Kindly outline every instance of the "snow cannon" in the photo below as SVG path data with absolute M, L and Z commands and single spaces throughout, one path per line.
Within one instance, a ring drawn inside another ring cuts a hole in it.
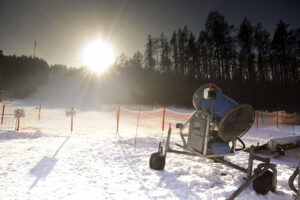
M 165 166 L 167 152 L 187 155 L 203 157 L 228 166 L 241 171 L 247 174 L 246 182 L 231 195 L 228 199 L 233 199 L 239 194 L 251 183 L 253 183 L 253 187 L 256 192 L 260 194 L 265 194 L 269 191 L 275 191 L 277 179 L 276 165 L 270 163 L 270 158 L 266 158 L 260 157 L 254 154 L 254 146 L 250 146 L 248 167 L 246 168 L 236 165 L 225 159 L 228 156 L 234 156 L 236 152 L 245 148 L 245 145 L 241 138 L 251 127 L 253 123 L 255 115 L 253 107 L 248 104 L 240 104 L 234 100 L 222 93 L 222 90 L 215 84 L 204 84 L 196 90 L 193 96 L 193 103 L 195 110 L 191 116 L 184 124 L 180 123 L 175 124 L 178 129 L 182 144 L 175 143 L 175 146 L 184 150 L 178 149 L 170 146 L 172 129 L 170 124 L 166 141 L 162 140 L 159 144 L 157 152 L 153 153 L 150 157 L 149 165 L 151 169 L 158 170 L 163 170 Z M 258 167 L 253 170 L 253 161 L 256 160 L 262 162 L 256 166 Z M 237 148 L 237 141 L 241 142 L 241 147 Z M 187 134 L 185 131 L 187 128 Z
M 252 126 L 254 119 L 254 109 L 249 105 L 245 104 L 241 105 L 229 97 L 223 94 L 221 89 L 214 84 L 206 84 L 197 89 L 193 96 L 193 104 L 196 110 L 195 115 L 189 120 L 189 136 L 187 140 L 187 146 L 203 154 L 204 155 L 214 157 L 230 155 L 235 153 L 236 147 L 235 149 L 236 140 L 244 134 Z M 177 128 L 183 128 L 183 124 L 177 124 Z M 232 143 L 232 147 L 230 147 L 230 142 Z

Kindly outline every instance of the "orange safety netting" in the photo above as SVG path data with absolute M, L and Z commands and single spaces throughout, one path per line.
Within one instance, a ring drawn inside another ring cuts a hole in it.
M 149 130 L 164 131 L 171 125 L 172 128 L 175 128 L 176 123 L 185 123 L 189 118 L 193 112 L 179 112 L 171 109 L 165 108 L 159 108 L 155 110 L 147 110 L 137 109 L 133 110 L 122 107 L 120 109 L 120 121 L 124 124 L 120 126 L 126 127 L 128 131 L 137 130 L 137 128 L 140 130 Z M 255 111 L 255 119 L 252 128 L 271 127 L 279 127 L 289 125 L 294 125 L 296 122 L 296 113 L 288 114 L 282 111 L 275 112 L 269 113 L 267 112 Z
M 156 131 L 166 131 L 170 124 L 171 125 L 173 129 L 177 123 L 184 123 L 192 114 L 192 112 L 183 113 L 181 112 L 174 111 L 170 109 L 166 108 L 160 108 L 153 110 L 143 110 L 138 108 L 138 109 L 133 110 L 122 107 L 120 107 L 120 131 L 130 131 L 139 129 L 139 131 L 149 131 L 147 130 Z
M 137 129 L 139 132 L 143 131 L 147 132 L 148 131 L 161 130 L 162 124 L 162 120 L 163 110 L 162 108 L 154 110 L 145 110 L 139 109 L 139 108 L 134 110 L 128 109 L 124 107 L 120 107 L 120 119 L 119 128 L 120 132 L 131 132 L 135 131 L 136 133 Z
M 255 121 L 253 125 L 254 126 L 256 126 L 256 128 L 263 127 L 277 127 L 289 125 L 294 125 L 296 122 L 296 113 L 288 114 L 283 111 L 273 112 L 267 112 L 255 111 Z
M 162 132 L 167 131 L 169 126 L 175 128 L 176 123 L 185 123 L 194 112 L 191 110 L 182 110 L 167 108 L 136 107 L 132 109 L 121 106 L 111 105 L 102 106 L 99 110 L 87 111 L 77 110 L 73 125 L 74 132 L 96 132 L 101 131 L 139 133 L 142 132 Z M 38 106 L 36 107 L 24 107 L 25 111 L 25 117 L 20 118 L 20 131 L 25 132 L 33 132 L 38 130 L 55 133 L 64 132 L 70 132 L 71 127 L 71 117 L 67 117 L 65 109 L 56 109 Z M 271 127 L 279 127 L 289 125 L 294 125 L 296 122 L 296 113 L 288 114 L 282 111 L 268 113 L 268 112 L 255 111 L 255 118 L 252 128 Z M 13 115 L 15 107 L 11 106 L 5 106 L 5 116 L 11 115 L 10 121 L 6 120 L 9 118 L 3 118 L 3 130 L 10 127 L 14 127 L 13 121 L 15 122 Z M 6 123 L 10 125 L 5 125 Z

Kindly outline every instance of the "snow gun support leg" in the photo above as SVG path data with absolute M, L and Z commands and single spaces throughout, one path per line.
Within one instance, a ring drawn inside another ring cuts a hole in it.
M 267 194 L 269 190 L 270 191 L 275 192 L 277 183 L 277 174 L 276 165 L 271 163 L 269 158 L 266 158 L 260 157 L 254 154 L 254 148 L 252 145 L 250 148 L 248 167 L 247 169 L 238 166 L 234 166 L 234 164 L 230 163 L 224 163 L 228 161 L 217 159 L 217 160 L 226 165 L 232 167 L 241 171 L 247 173 L 247 177 L 244 179 L 246 180 L 231 196 L 226 199 L 228 200 L 232 200 L 236 198 L 242 191 L 252 183 L 253 187 L 253 189 L 259 194 L 263 194 L 261 195 Z M 253 161 L 257 160 L 261 162 L 263 163 L 258 164 L 257 168 L 253 170 Z
M 156 170 L 163 170 L 165 166 L 165 160 L 168 152 L 170 148 L 169 149 L 169 145 L 171 134 L 171 127 L 169 127 L 167 139 L 165 146 L 165 150 L 163 147 L 163 143 L 164 141 L 159 142 L 158 149 L 158 151 L 152 154 L 151 153 L 149 164 L 150 168 Z
M 255 191 L 260 194 L 265 194 L 269 191 L 275 192 L 276 187 L 277 183 L 277 174 L 276 165 L 271 163 L 269 158 L 265 158 L 258 156 L 254 154 L 254 146 L 250 147 L 248 166 L 247 168 L 244 168 L 228 161 L 220 157 L 208 157 L 204 156 L 198 152 L 188 147 L 185 140 L 186 135 L 184 135 L 182 131 L 185 126 L 181 124 L 177 124 L 177 126 L 180 130 L 180 134 L 183 144 L 174 144 L 184 149 L 186 151 L 175 150 L 170 147 L 170 142 L 172 129 L 173 128 L 169 127 L 167 139 L 165 143 L 165 147 L 163 149 L 163 144 L 161 141 L 159 144 L 158 151 L 152 154 L 150 158 L 150 168 L 156 170 L 163 170 L 165 166 L 165 162 L 166 158 L 168 152 L 173 153 L 195 156 L 208 158 L 213 160 L 217 162 L 238 170 L 247 174 L 245 181 L 227 200 L 233 200 L 244 190 L 252 183 Z M 253 171 L 253 161 L 256 160 L 261 162 Z
M 296 194 L 294 195 L 294 199 L 296 200 L 300 200 L 300 167 L 299 169 L 300 163 L 300 152 L 298 155 L 299 164 L 298 166 L 293 173 L 289 179 L 288 183 L 291 190 L 293 190 Z M 295 185 L 294 187 L 294 182 L 297 176 L 298 176 L 298 189 L 296 189 Z

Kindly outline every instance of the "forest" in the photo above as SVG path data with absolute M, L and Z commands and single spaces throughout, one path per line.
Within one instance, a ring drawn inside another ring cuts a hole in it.
M 113 98 L 106 97 L 103 102 L 108 103 L 133 104 L 155 104 L 167 106 L 174 105 L 179 106 L 192 107 L 192 96 L 194 92 L 201 84 L 213 82 L 220 86 L 227 95 L 241 103 L 249 103 L 259 110 L 285 110 L 289 112 L 300 111 L 300 27 L 293 29 L 286 23 L 279 20 L 272 34 L 260 24 L 253 24 L 246 16 L 239 26 L 231 25 L 219 11 L 211 11 L 205 22 L 205 28 L 199 33 L 194 33 L 186 26 L 174 31 L 170 36 L 162 33 L 158 36 L 147 35 L 145 43 L 145 52 L 137 51 L 129 57 L 122 53 L 117 59 L 115 63 L 107 73 L 97 78 L 103 78 L 102 83 L 114 93 Z M 8 90 L 16 98 L 23 98 L 33 93 L 39 85 L 44 83 L 48 75 L 52 73 L 74 76 L 79 76 L 87 73 L 86 67 L 72 68 L 61 65 L 49 66 L 45 60 L 30 56 L 6 56 L 0 50 L 0 90 Z M 124 89 L 128 94 L 128 98 L 122 97 Z M 115 82 L 119 84 L 110 84 Z
M 45 60 L 36 57 L 28 56 L 22 55 L 24 56 L 15 56 L 17 55 L 5 56 L 2 50 L 0 50 L 0 91 L 8 91 L 9 98 L 24 98 L 31 94 L 35 92 L 37 87 L 42 84 L 44 84 L 47 79 L 49 72 L 49 66 Z

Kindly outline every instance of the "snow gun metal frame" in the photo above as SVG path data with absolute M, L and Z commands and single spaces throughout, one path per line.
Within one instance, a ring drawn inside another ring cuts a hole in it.
M 244 189 L 252 183 L 255 191 L 260 194 L 265 194 L 269 191 L 275 192 L 277 181 L 277 172 L 275 164 L 270 163 L 270 158 L 266 158 L 260 157 L 254 154 L 254 147 L 250 146 L 248 167 L 244 168 L 228 161 L 223 157 L 235 155 L 236 151 L 245 149 L 245 143 L 239 138 L 243 135 L 250 129 L 254 119 L 254 110 L 250 105 L 246 104 L 239 105 L 236 101 L 223 94 L 221 89 L 214 84 L 205 84 L 198 89 L 194 94 L 193 99 L 193 103 L 196 110 L 188 120 L 183 124 L 179 123 L 175 125 L 179 130 L 182 144 L 175 143 L 175 145 L 185 150 L 177 150 L 170 147 L 170 143 L 172 130 L 171 125 L 169 128 L 166 142 L 163 148 L 163 142 L 159 143 L 158 151 L 151 155 L 149 164 L 151 169 L 158 170 L 163 170 L 165 166 L 165 160 L 168 152 L 173 153 L 202 157 L 210 159 L 246 173 L 245 182 L 227 199 L 231 200 L 238 196 Z M 236 140 L 242 142 L 243 148 L 236 149 Z M 261 161 L 254 170 L 253 168 L 253 160 Z M 186 134 L 182 131 L 189 125 L 188 133 Z
M 294 191 L 296 194 L 294 195 L 294 199 L 296 200 L 300 200 L 300 153 L 298 153 L 298 162 L 299 162 L 297 167 L 294 171 L 292 175 L 290 177 L 288 182 L 290 189 Z M 298 190 L 294 185 L 294 180 L 295 182 L 297 175 L 298 177 Z

